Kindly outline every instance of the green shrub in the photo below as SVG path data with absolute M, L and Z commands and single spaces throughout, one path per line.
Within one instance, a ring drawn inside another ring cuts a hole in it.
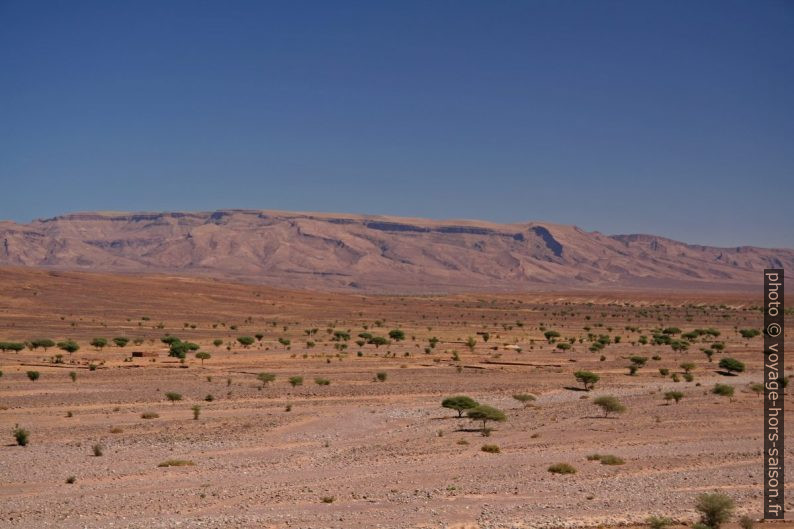
M 547 468 L 548 472 L 555 474 L 576 474 L 576 469 L 572 465 L 565 463 L 559 463 L 551 465 Z
M 158 464 L 157 467 L 175 467 L 190 466 L 194 466 L 194 462 L 189 460 L 175 459 L 169 459 Z
M 755 524 L 755 521 L 750 517 L 746 515 L 745 515 L 740 518 L 739 523 L 740 527 L 743 529 L 753 529 Z
M 27 371 L 26 373 L 28 378 L 32 381 L 37 381 L 40 377 L 40 373 L 37 371 Z
M 612 455 L 601 455 L 600 460 L 601 464 L 606 465 L 621 465 L 625 463 L 623 459 L 619 457 Z
M 288 379 L 288 380 L 290 384 L 294 387 L 303 385 L 303 377 L 301 376 L 293 376 Z
M 674 522 L 671 518 L 655 516 L 651 516 L 646 519 L 646 522 L 651 529 L 663 529 L 668 526 L 673 524 Z
M 103 454 L 104 447 L 100 444 L 94 444 L 92 447 L 92 451 L 95 457 L 101 457 Z
M 489 453 L 500 453 L 501 451 L 499 446 L 494 444 L 485 444 L 481 446 L 481 451 Z
M 141 414 L 141 418 L 146 419 L 152 419 L 159 418 L 159 414 L 154 412 L 145 412 Z
M 664 399 L 667 401 L 673 400 L 677 403 L 682 399 L 684 395 L 682 392 L 678 391 L 669 391 L 664 394 Z
M 165 395 L 167 400 L 171 402 L 172 404 L 176 402 L 177 401 L 181 401 L 182 399 L 182 395 L 178 393 L 174 392 L 166 392 Z
M 385 372 L 379 372 L 377 373 L 376 374 L 376 380 L 382 382 L 386 381 L 388 374 Z
M 696 501 L 695 508 L 701 515 L 701 522 L 713 529 L 719 529 L 721 525 L 729 520 L 733 512 L 734 506 L 734 501 L 727 495 L 720 493 L 705 493 L 697 496 Z
M 324 386 L 330 385 L 330 380 L 325 378 L 323 378 L 317 377 L 319 378 L 315 378 L 315 382 L 317 385 Z
M 12 431 L 12 435 L 13 435 L 18 446 L 26 446 L 29 441 L 30 432 L 27 430 L 16 425 Z
M 712 390 L 712 394 L 713 393 L 717 395 L 722 396 L 732 397 L 734 394 L 734 389 L 732 386 L 725 384 L 721 384 L 717 383 Z

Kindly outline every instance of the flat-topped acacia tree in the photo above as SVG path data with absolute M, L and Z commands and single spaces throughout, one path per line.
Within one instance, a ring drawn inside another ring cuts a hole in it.
M 459 396 L 454 396 L 443 399 L 441 405 L 445 408 L 454 410 L 458 412 L 458 416 L 459 418 L 463 417 L 464 411 L 476 408 L 479 404 L 478 402 L 470 397 L 463 395 L 457 395 Z
M 237 337 L 237 341 L 245 348 L 249 347 L 255 343 L 255 339 L 253 337 L 249 336 L 239 336 L 241 337 Z
M 72 340 L 66 340 L 57 343 L 58 348 L 66 352 L 71 354 L 79 350 L 80 346 Z
M 737 373 L 743 372 L 745 369 L 745 364 L 742 362 L 733 358 L 726 357 L 720 360 L 718 366 L 732 374 Z
M 476 407 L 468 410 L 466 414 L 470 419 L 482 421 L 483 425 L 482 429 L 485 430 L 488 421 L 503 422 L 507 420 L 506 415 L 502 411 L 487 405 L 479 405 Z
M 262 372 L 257 375 L 257 379 L 262 383 L 262 388 L 263 388 L 269 383 L 275 380 L 276 376 L 275 374 L 266 372 Z
M 48 348 L 56 346 L 56 344 L 53 340 L 46 338 L 35 339 L 30 342 L 31 346 L 35 349 L 39 348 L 43 348 L 46 353 Z
M 583 384 L 585 390 L 590 391 L 588 390 L 593 389 L 594 385 L 600 380 L 600 376 L 592 372 L 584 370 L 574 372 L 574 376 L 576 380 Z
M 608 417 L 610 413 L 623 413 L 627 408 L 614 396 L 606 395 L 597 398 L 593 400 L 593 404 L 601 408 L 604 413 L 604 417 Z

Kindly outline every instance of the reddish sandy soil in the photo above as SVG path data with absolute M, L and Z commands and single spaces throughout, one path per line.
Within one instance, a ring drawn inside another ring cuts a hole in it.
M 0 517 L 0 527 L 17 528 L 432 528 L 470 529 L 625 525 L 641 523 L 649 514 L 666 515 L 683 524 L 697 521 L 693 498 L 704 492 L 721 491 L 736 500 L 736 513 L 760 517 L 762 486 L 762 400 L 747 388 L 762 376 L 761 337 L 744 340 L 735 329 L 760 328 L 759 296 L 709 293 L 567 293 L 386 297 L 282 291 L 264 287 L 197 279 L 101 275 L 4 269 L 0 271 L 0 341 L 23 341 L 40 337 L 77 340 L 81 350 L 54 363 L 58 348 L 0 352 Z M 726 350 L 709 361 L 702 351 L 714 339 L 696 338 L 685 352 L 636 342 L 657 327 L 717 328 Z M 507 419 L 484 438 L 477 424 L 439 406 L 443 397 L 462 393 L 505 411 Z M 182 365 L 159 339 L 168 333 L 196 343 L 213 356 L 202 364 L 191 353 Z M 623 414 L 604 419 L 591 400 L 605 394 L 616 395 L 628 408 Z M 407 339 L 380 347 L 353 343 L 363 331 L 382 336 L 399 327 Z M 88 344 L 93 337 L 141 339 L 143 343 L 97 350 Z M 738 377 L 721 375 L 716 363 L 723 357 L 738 358 L 748 366 Z M 592 392 L 581 391 L 572 373 L 584 368 L 602 376 Z M 543 338 L 544 329 L 575 340 L 572 350 L 561 352 Z M 28 446 L 16 446 L 10 432 L 16 423 L 31 432 Z M 586 457 L 593 453 L 617 455 L 626 463 L 608 467 Z M 613 342 L 592 353 L 587 333 L 608 334 Z M 729 384 L 737 390 L 732 400 L 709 393 L 716 382 Z M 576 475 L 554 475 L 546 468 L 561 461 L 575 466 Z M 649 358 L 635 377 L 627 375 L 631 354 Z M 695 362 L 694 381 L 685 382 L 679 363 Z M 531 392 L 538 399 L 526 409 L 511 396 Z M 662 395 L 673 389 L 685 393 L 679 404 L 667 404 Z M 351 341 L 334 342 L 327 329 L 350 331 Z M 264 336 L 248 349 L 236 343 L 237 336 Z M 157 465 L 169 459 L 189 460 L 192 466 L 164 468 Z M 262 389 L 255 375 L 271 371 L 277 378 Z M 179 392 L 184 400 L 169 404 L 165 392 Z M 129 358 L 133 351 L 160 354 L 155 358 Z M 498 445 L 500 454 L 482 452 L 483 444 Z M 290 386 L 290 376 L 304 376 L 303 386 Z M 477 338 L 473 352 L 464 344 L 469 336 Z M 25 373 L 33 369 L 41 374 L 34 382 Z M 193 420 L 193 405 L 202 406 L 198 420 Z M 144 412 L 157 412 L 159 418 L 142 419 Z M 92 454 L 96 444 L 103 446 L 103 456 Z M 329 379 L 329 386 L 315 384 L 317 377 Z M 377 372 L 388 374 L 383 383 L 374 379 Z M 440 342 L 426 353 L 431 336 Z M 659 373 L 665 367 L 680 380 Z

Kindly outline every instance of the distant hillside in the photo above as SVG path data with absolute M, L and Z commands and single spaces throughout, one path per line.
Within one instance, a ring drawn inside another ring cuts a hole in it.
M 651 235 L 605 235 L 571 226 L 545 223 L 499 224 L 480 221 L 439 221 L 392 217 L 235 210 L 200 213 L 79 213 L 22 224 L 0 221 L 0 265 L 116 272 L 198 274 L 297 288 L 383 292 L 433 292 L 603 287 L 745 289 L 761 283 L 761 269 L 772 267 L 794 268 L 794 250 L 747 247 L 724 248 L 690 245 Z

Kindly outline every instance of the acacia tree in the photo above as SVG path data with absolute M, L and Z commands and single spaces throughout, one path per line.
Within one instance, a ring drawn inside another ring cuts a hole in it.
M 458 418 L 462 417 L 465 410 L 474 409 L 480 404 L 475 400 L 467 396 L 461 395 L 450 397 L 444 399 L 441 404 L 443 408 L 452 409 L 458 412 Z
M 405 338 L 405 332 L 399 329 L 395 329 L 390 331 L 389 330 L 388 336 L 393 340 L 398 342 L 404 340 Z
M 33 348 L 36 349 L 40 347 L 46 352 L 48 348 L 56 346 L 56 344 L 53 340 L 46 338 L 42 338 L 36 339 L 30 342 Z
M 253 337 L 249 336 L 241 336 L 237 338 L 237 340 L 243 347 L 247 348 L 251 346 L 251 345 L 255 343 L 255 339 Z
M 204 360 L 207 360 L 211 358 L 211 354 L 207 352 L 197 352 L 195 356 L 196 356 L 197 359 L 201 360 L 201 364 L 203 365 Z
M 679 366 L 682 370 L 683 369 L 686 374 L 688 374 L 693 370 L 696 368 L 695 364 L 691 362 L 684 362 L 679 365 Z
M 389 340 L 384 337 L 380 336 L 372 336 L 368 341 L 368 343 L 375 345 L 376 349 L 380 347 L 379 346 L 383 345 L 387 345 L 389 344 Z
M 123 348 L 129 343 L 129 339 L 125 337 L 116 337 L 112 339 L 114 340 L 113 341 L 117 347 L 122 348 Z
M 726 358 L 721 359 L 718 365 L 721 368 L 726 370 L 732 374 L 735 372 L 737 373 L 745 371 L 745 366 L 743 362 L 740 361 L 733 358 L 726 357 Z
M 108 345 L 108 342 L 106 338 L 98 337 L 97 338 L 93 338 L 90 343 L 90 345 L 94 347 L 98 350 L 102 349 Z
M 592 372 L 584 370 L 580 370 L 573 373 L 576 380 L 583 384 L 584 389 L 588 391 L 593 388 L 596 383 L 600 380 L 600 376 Z
M 75 342 L 71 340 L 64 341 L 58 342 L 57 346 L 62 350 L 71 354 L 79 350 L 80 349 L 79 345 Z
M 478 405 L 478 406 L 467 411 L 467 415 L 470 419 L 482 421 L 483 426 L 482 429 L 485 430 L 488 421 L 503 422 L 507 420 L 506 416 L 502 411 L 487 405 Z
M 526 408 L 534 401 L 536 400 L 536 396 L 529 394 L 513 394 L 513 398 L 523 404 L 523 407 Z
M 263 388 L 269 383 L 275 380 L 276 376 L 276 375 L 272 373 L 262 372 L 257 375 L 257 379 L 262 383 L 262 388 Z
M 593 400 L 593 404 L 601 408 L 604 413 L 604 417 L 608 417 L 610 413 L 623 413 L 627 408 L 614 396 L 606 395 L 597 398 Z

